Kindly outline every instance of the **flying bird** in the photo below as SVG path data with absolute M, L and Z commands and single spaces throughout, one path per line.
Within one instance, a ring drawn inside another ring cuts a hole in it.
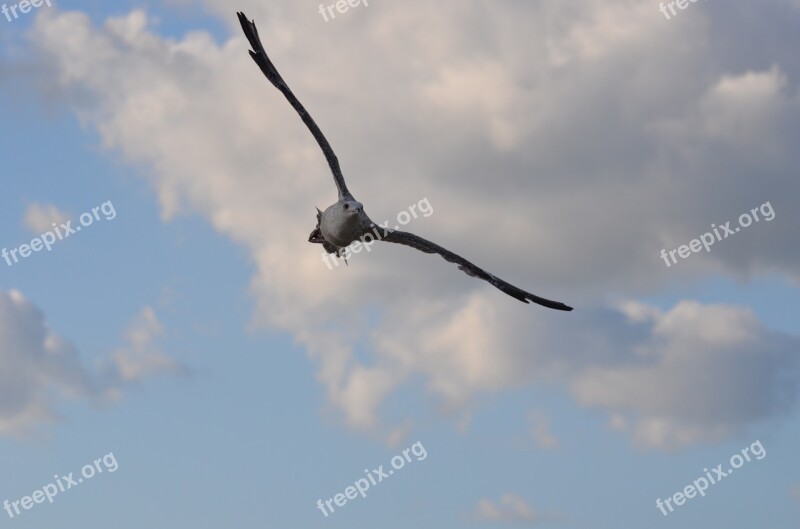
M 317 224 L 309 237 L 309 242 L 321 244 L 327 253 L 341 256 L 341 252 L 357 239 L 378 233 L 378 240 L 405 245 L 429 254 L 438 254 L 447 261 L 456 264 L 458 268 L 470 276 L 485 280 L 506 294 L 525 303 L 532 302 L 555 310 L 570 311 L 574 309 L 562 303 L 542 298 L 519 288 L 489 273 L 462 257 L 432 242 L 411 233 L 378 226 L 368 217 L 361 202 L 357 201 L 348 189 L 337 158 L 329 143 L 315 122 L 281 76 L 269 58 L 261 42 L 254 21 L 250 21 L 242 12 L 238 12 L 238 17 L 244 32 L 252 48 L 249 53 L 266 77 L 285 97 L 306 125 L 324 153 L 331 170 L 338 192 L 338 201 L 323 211 L 317 210 Z

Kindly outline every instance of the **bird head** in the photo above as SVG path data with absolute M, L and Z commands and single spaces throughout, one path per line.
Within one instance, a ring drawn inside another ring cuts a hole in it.
M 329 208 L 330 218 L 335 219 L 337 222 L 345 224 L 351 224 L 361 217 L 364 213 L 363 204 L 354 199 L 348 198 L 341 200 Z
M 341 213 L 345 216 L 357 216 L 363 212 L 363 204 L 353 199 L 347 199 L 339 202 Z

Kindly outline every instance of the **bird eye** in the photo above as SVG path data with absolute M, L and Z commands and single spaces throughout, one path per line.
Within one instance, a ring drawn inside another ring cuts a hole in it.
M 349 204 L 345 203 L 344 205 L 344 209 L 346 210 L 349 209 Z

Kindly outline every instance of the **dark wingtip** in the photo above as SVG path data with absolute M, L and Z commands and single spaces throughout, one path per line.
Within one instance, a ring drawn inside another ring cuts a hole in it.
M 249 20 L 243 12 L 236 12 L 243 31 L 249 42 L 253 50 L 257 52 L 261 47 L 257 31 L 254 20 L 253 21 Z M 250 51 L 251 56 L 255 59 L 254 51 Z
M 565 304 L 561 303 L 551 303 L 553 304 L 545 305 L 546 306 L 553 309 L 558 310 L 569 312 L 575 310 L 571 307 Z
M 574 310 L 573 307 L 567 305 L 563 303 L 549 300 L 535 296 L 529 295 L 523 298 L 517 298 L 526 303 L 532 302 L 551 309 L 569 312 Z

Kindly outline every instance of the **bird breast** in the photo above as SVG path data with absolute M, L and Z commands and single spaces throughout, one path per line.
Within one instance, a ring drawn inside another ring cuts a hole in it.
M 323 236 L 327 241 L 336 246 L 341 247 L 345 247 L 361 236 L 363 231 L 359 217 L 356 215 L 327 215 L 323 213 L 320 223 L 320 229 Z

